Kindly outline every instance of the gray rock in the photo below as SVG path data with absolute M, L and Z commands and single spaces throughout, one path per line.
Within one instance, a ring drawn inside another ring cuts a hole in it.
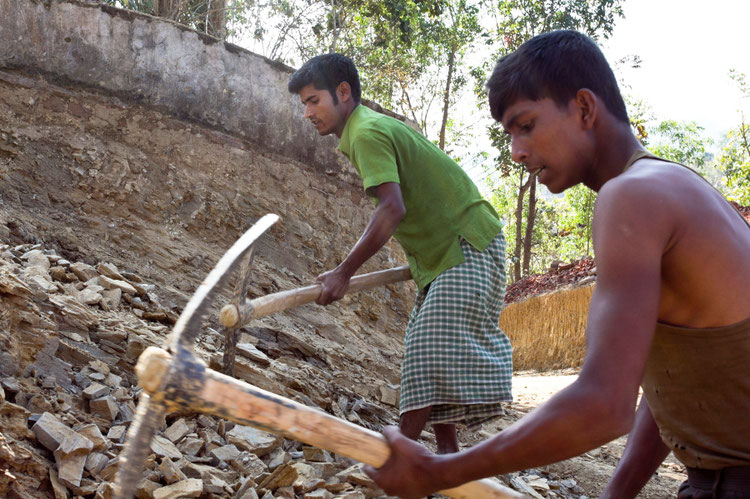
M 110 393 L 110 388 L 105 385 L 95 382 L 88 386 L 83 390 L 83 394 L 84 398 L 91 400 L 100 398 L 105 396 Z M 101 376 L 103 381 L 104 377 Z M 92 378 L 94 377 L 90 376 Z
M 238 448 L 249 451 L 260 457 L 264 456 L 279 445 L 280 441 L 280 437 L 248 426 L 237 425 L 225 435 L 228 443 L 235 444 Z
M 199 479 L 188 479 L 163 487 L 159 488 L 153 491 L 153 499 L 175 499 L 182 498 L 199 497 L 203 491 L 203 482 Z
M 211 450 L 209 454 L 217 460 L 221 462 L 225 462 L 230 463 L 237 460 L 240 456 L 241 452 L 235 445 L 229 444 Z
M 164 436 L 174 443 L 177 443 L 189 433 L 192 432 L 190 428 L 187 424 L 184 418 L 180 418 L 167 428 L 164 433 Z
M 119 407 L 111 396 L 107 395 L 107 396 L 92 400 L 89 405 L 92 413 L 100 416 L 110 421 L 114 421 L 119 413 Z
M 136 289 L 132 285 L 127 282 L 122 280 L 112 279 L 108 277 L 104 276 L 100 276 L 98 280 L 99 285 L 106 289 L 120 289 L 124 293 L 128 295 L 136 295 Z
M 104 450 L 108 447 L 108 443 L 102 434 L 98 426 L 94 424 L 88 424 L 74 430 L 75 432 L 90 440 L 93 444 L 93 450 L 98 451 Z
M 49 412 L 44 412 L 41 417 L 34 425 L 32 429 L 38 441 L 45 447 L 51 451 L 56 450 L 65 439 L 75 432 L 63 424 L 58 418 Z
M 157 435 L 153 439 L 150 445 L 151 450 L 158 456 L 171 458 L 174 459 L 180 459 L 182 455 L 175 445 L 170 441 L 164 437 Z
M 81 262 L 77 262 L 70 265 L 70 271 L 76 275 L 78 279 L 85 282 L 90 280 L 99 276 L 99 274 L 94 267 Z

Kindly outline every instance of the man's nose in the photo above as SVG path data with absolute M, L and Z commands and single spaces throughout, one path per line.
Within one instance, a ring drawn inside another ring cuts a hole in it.
M 511 157 L 514 162 L 518 163 L 525 164 L 528 157 L 528 153 L 526 147 L 519 140 L 515 140 L 511 139 Z
M 305 108 L 305 110 L 304 117 L 307 119 L 311 118 L 313 115 L 313 113 L 309 105 L 308 104 Z

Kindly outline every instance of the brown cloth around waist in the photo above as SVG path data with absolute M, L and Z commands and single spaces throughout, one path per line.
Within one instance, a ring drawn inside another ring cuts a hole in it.
M 739 467 L 729 467 L 717 470 L 710 470 L 687 467 L 688 480 L 681 485 L 678 495 L 678 499 L 731 499 L 750 498 L 750 466 L 743 466 Z

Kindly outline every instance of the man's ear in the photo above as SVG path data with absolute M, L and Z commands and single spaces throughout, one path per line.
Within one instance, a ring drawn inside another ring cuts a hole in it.
M 596 121 L 599 109 L 598 108 L 599 101 L 594 93 L 590 90 L 586 88 L 581 88 L 576 94 L 575 101 L 582 125 L 586 129 L 591 129 Z
M 348 82 L 344 81 L 339 84 L 336 90 L 337 95 L 340 101 L 344 102 L 348 101 L 351 97 L 351 88 Z

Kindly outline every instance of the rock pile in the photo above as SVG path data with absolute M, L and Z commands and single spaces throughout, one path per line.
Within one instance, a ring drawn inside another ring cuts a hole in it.
M 94 266 L 79 262 L 70 262 L 37 244 L 12 246 L 0 245 L 0 301 L 4 306 L 3 350 L 0 366 L 0 463 L 0 495 L 22 497 L 109 497 L 128 425 L 132 420 L 140 389 L 133 384 L 132 365 L 148 344 L 163 344 L 163 334 L 178 315 L 160 304 L 155 286 L 106 262 Z M 138 498 L 217 497 L 265 498 L 280 497 L 343 497 L 354 499 L 378 495 L 377 487 L 352 461 L 260 431 L 203 415 L 168 415 L 164 428 L 154 439 L 142 482 L 138 486 Z M 270 365 L 273 361 L 252 343 L 241 343 L 239 364 L 247 371 Z M 376 409 L 360 400 L 351 405 L 345 396 L 334 403 L 340 416 L 363 424 L 362 417 Z M 208 352 L 219 350 L 214 337 L 207 337 L 200 344 Z M 274 385 L 267 377 L 263 385 Z
M 38 244 L 0 245 L 0 346 L 0 497 L 110 498 L 124 440 L 141 390 L 135 384 L 132 365 L 148 345 L 162 345 L 168 328 L 176 319 L 178 310 L 161 304 L 158 287 L 105 261 L 92 266 L 82 262 L 71 262 Z M 361 499 L 385 496 L 352 460 L 251 428 L 204 415 L 181 413 L 168 415 L 154 439 L 137 492 L 138 499 L 168 499 L 186 497 L 259 499 L 288 498 L 332 498 Z M 396 412 L 326 385 L 334 375 L 325 369 L 313 369 L 305 362 L 296 367 L 276 361 L 279 351 L 311 351 L 292 337 L 260 328 L 244 336 L 238 348 L 237 374 L 263 388 L 288 395 L 354 423 L 376 429 L 396 421 Z M 578 487 L 531 471 L 506 477 L 505 483 L 536 497 L 580 497 Z M 198 351 L 216 368 L 220 358 L 221 336 L 209 326 L 198 344 Z M 398 400 L 398 386 L 382 385 L 377 393 L 384 407 L 394 407 Z M 309 355 L 306 360 L 324 365 Z

